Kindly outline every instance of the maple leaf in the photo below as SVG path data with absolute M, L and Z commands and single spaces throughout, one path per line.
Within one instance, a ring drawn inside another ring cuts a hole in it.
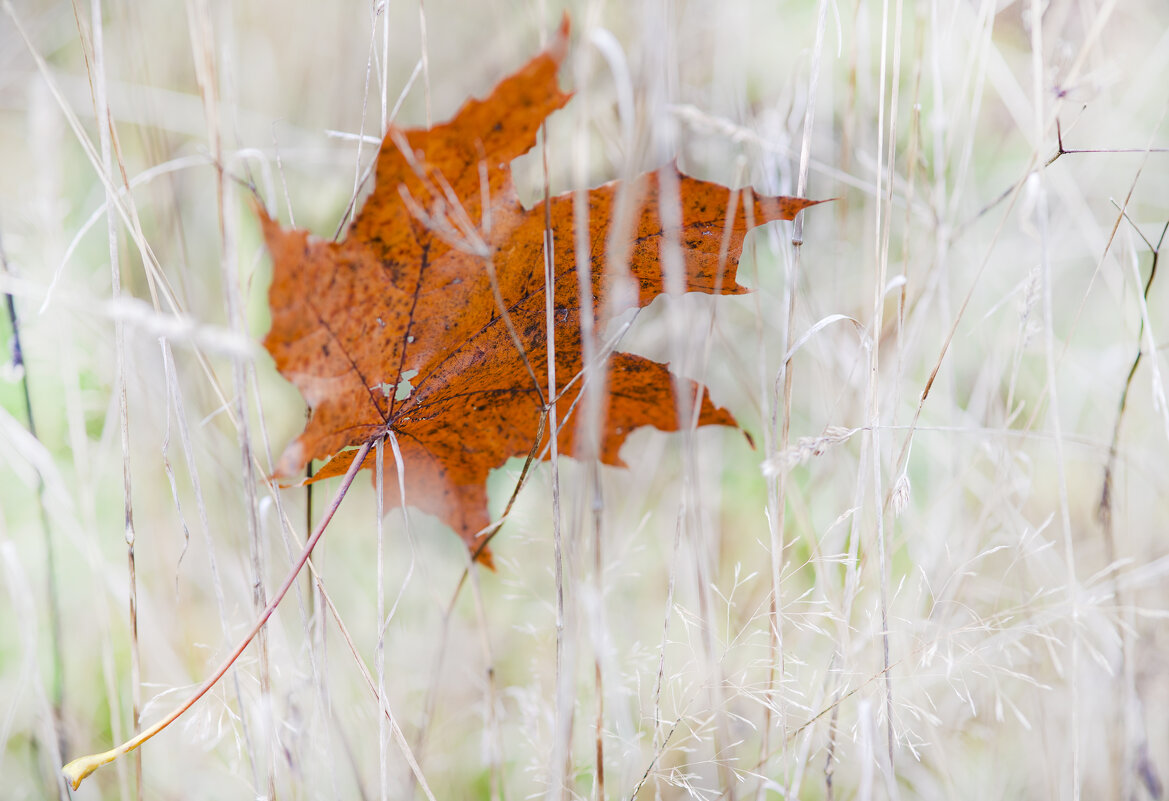
M 502 82 L 483 100 L 470 99 L 450 122 L 427 129 L 390 129 L 380 148 L 373 191 L 342 242 L 319 241 L 300 230 L 285 230 L 261 211 L 262 231 L 274 262 L 270 298 L 273 326 L 264 341 L 280 372 L 298 387 L 313 413 L 303 432 L 283 453 L 276 475 L 297 476 L 309 460 L 335 457 L 318 472 L 318 478 L 345 473 L 353 458 L 350 448 L 392 431 L 400 445 L 408 503 L 445 521 L 489 565 L 491 556 L 479 540 L 490 525 L 485 484 L 488 474 L 511 457 L 532 453 L 549 399 L 536 378 L 548 375 L 544 267 L 545 208 L 524 209 L 513 187 L 509 163 L 532 148 L 544 119 L 570 99 L 557 85 L 557 71 L 568 46 L 567 17 L 549 48 Z M 727 215 L 730 189 L 676 173 L 685 291 L 736 294 L 748 291 L 734 281 L 747 225 L 744 214 Z M 609 402 L 598 455 L 604 464 L 621 465 L 617 452 L 632 429 L 648 425 L 667 431 L 679 429 L 672 377 L 664 364 L 618 351 L 608 361 Z M 568 409 L 582 390 L 581 310 L 575 264 L 572 194 L 549 199 L 555 262 L 555 357 L 560 409 Z M 636 304 L 643 307 L 664 290 L 660 256 L 664 234 L 658 208 L 657 174 L 643 175 L 633 220 L 628 269 L 637 285 Z M 609 301 L 603 247 L 615 214 L 616 184 L 589 191 L 593 307 L 598 317 Z M 754 224 L 791 218 L 813 200 L 753 197 L 747 210 Z M 737 425 L 730 413 L 713 405 L 695 382 L 678 382 L 701 398 L 697 425 Z M 386 459 L 386 505 L 400 504 L 393 459 Z M 561 454 L 576 454 L 575 426 L 568 424 L 557 435 Z

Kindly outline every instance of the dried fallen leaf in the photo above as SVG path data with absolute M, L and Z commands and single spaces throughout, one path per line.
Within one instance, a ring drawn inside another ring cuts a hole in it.
M 342 243 L 319 241 L 300 230 L 285 230 L 261 212 L 262 230 L 275 265 L 270 294 L 272 327 L 264 342 L 280 372 L 298 387 L 313 413 L 304 431 L 284 452 L 276 473 L 287 478 L 299 474 L 310 459 L 333 458 L 317 475 L 343 474 L 353 457 L 347 449 L 392 431 L 400 443 L 408 503 L 445 521 L 489 565 L 491 557 L 478 540 L 490 524 L 485 484 L 489 471 L 533 449 L 546 405 L 547 348 L 544 267 L 545 208 L 523 209 L 512 185 L 510 162 L 533 147 L 544 118 L 568 102 L 555 77 L 568 43 L 567 17 L 549 48 L 499 84 L 485 100 L 469 100 L 450 122 L 425 130 L 391 128 L 380 147 L 374 189 Z M 735 275 L 747 224 L 743 214 L 727 214 L 731 190 L 677 173 L 686 291 L 740 294 Z M 632 354 L 614 353 L 609 361 L 609 401 L 599 457 L 606 464 L 619 465 L 618 451 L 630 431 L 646 424 L 668 431 L 679 429 L 672 379 L 665 365 Z M 555 260 L 555 330 L 558 409 L 568 409 L 581 391 L 582 357 L 578 284 L 575 274 L 572 194 L 549 200 Z M 645 306 L 665 288 L 659 260 L 664 230 L 658 211 L 657 174 L 641 177 L 629 251 L 629 269 L 638 286 L 636 305 Z M 589 191 L 593 308 L 601 312 L 609 300 L 603 248 L 615 211 L 615 183 Z M 791 198 L 749 198 L 752 224 L 791 218 L 814 201 Z M 698 425 L 737 425 L 732 415 L 702 397 Z M 387 459 L 386 503 L 399 504 L 395 466 Z M 575 454 L 574 425 L 560 426 L 560 453 Z M 699 384 L 682 382 L 699 395 Z

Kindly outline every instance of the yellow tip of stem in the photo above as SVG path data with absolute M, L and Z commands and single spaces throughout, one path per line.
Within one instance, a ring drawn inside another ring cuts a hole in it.
M 77 790 L 83 780 L 100 767 L 112 761 L 122 754 L 122 749 L 114 749 L 106 752 L 80 757 L 71 761 L 63 767 L 62 772 L 71 785 L 73 790 Z
M 186 704 L 168 717 L 159 721 L 130 740 L 106 752 L 84 756 L 73 760 L 62 768 L 62 773 L 76 791 L 82 781 L 100 767 L 139 747 L 166 727 L 197 699 L 198 695 Z

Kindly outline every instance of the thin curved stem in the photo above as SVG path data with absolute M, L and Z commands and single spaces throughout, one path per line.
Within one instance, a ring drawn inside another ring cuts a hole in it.
M 136 749 L 174 722 L 201 698 L 222 678 L 265 625 L 296 579 L 328 525 L 350 487 L 375 440 L 371 439 L 362 445 L 350 466 L 332 502 L 306 544 L 300 556 L 289 572 L 280 588 L 267 605 L 252 628 L 233 651 L 216 670 L 196 691 L 189 699 L 151 727 L 111 750 L 78 758 L 63 767 L 62 772 L 74 790 L 78 789 L 82 781 L 100 767 Z

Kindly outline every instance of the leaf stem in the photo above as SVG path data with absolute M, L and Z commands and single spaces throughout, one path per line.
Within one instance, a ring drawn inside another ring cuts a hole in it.
M 303 549 L 300 556 L 289 572 L 280 588 L 263 611 L 252 628 L 235 649 L 190 698 L 164 718 L 131 739 L 108 751 L 77 758 L 63 767 L 62 772 L 74 790 L 78 789 L 82 781 L 100 767 L 136 749 L 175 721 L 213 687 L 225 674 L 265 625 L 296 579 L 328 525 L 347 492 L 375 441 L 371 438 L 362 445 L 344 477 L 335 497 Z

